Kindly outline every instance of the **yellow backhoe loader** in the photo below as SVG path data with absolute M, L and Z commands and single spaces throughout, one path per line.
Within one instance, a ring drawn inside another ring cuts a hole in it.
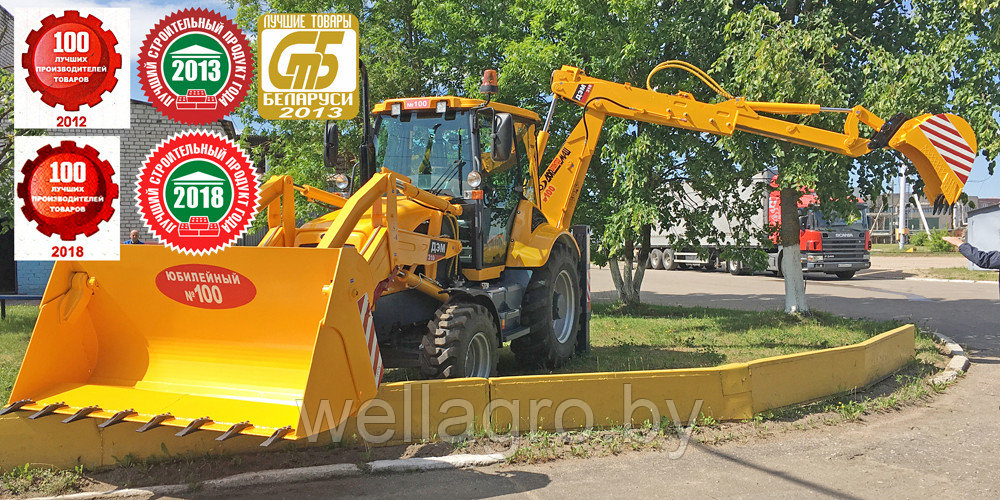
M 209 256 L 186 256 L 162 246 L 123 245 L 120 262 L 57 262 L 53 270 L 23 365 L 4 413 L 30 411 L 30 418 L 101 419 L 102 428 L 124 421 L 141 423 L 140 432 L 161 425 L 178 427 L 181 436 L 202 428 L 220 432 L 220 441 L 239 433 L 263 436 L 266 444 L 325 430 L 316 417 L 323 405 L 355 411 L 377 394 L 385 366 L 417 366 L 429 377 L 489 377 L 496 373 L 498 347 L 509 341 L 518 360 L 526 365 L 557 367 L 589 344 L 588 230 L 569 226 L 605 117 L 612 116 L 721 135 L 746 132 L 855 157 L 888 146 L 912 160 L 925 183 L 927 198 L 951 205 L 959 197 L 976 151 L 975 137 L 967 122 L 950 113 L 884 121 L 863 108 L 831 109 L 812 104 L 757 102 L 727 95 L 718 103 L 700 102 L 687 92 L 668 94 L 587 76 L 581 69 L 565 66 L 552 74 L 552 104 L 544 122 L 533 112 L 497 102 L 450 96 L 391 99 L 374 106 L 365 124 L 359 187 L 339 178 L 338 188 L 354 194 L 344 196 L 297 184 L 287 176 L 272 177 L 261 189 L 269 229 L 258 247 L 234 247 Z M 582 106 L 582 118 L 545 168 L 541 164 L 554 109 L 560 101 Z M 845 113 L 844 131 L 831 131 L 784 121 L 773 115 L 802 115 L 823 112 Z M 326 215 L 297 226 L 294 209 L 294 193 L 334 208 Z M 722 93 L 713 79 L 688 64 L 672 60 L 657 68 L 685 68 Z M 185 287 L 219 294 L 211 305 L 193 303 Z M 482 91 L 496 93 L 496 73 L 487 71 Z M 336 129 L 328 129 L 327 160 L 336 152 Z M 859 123 L 872 129 L 863 138 Z

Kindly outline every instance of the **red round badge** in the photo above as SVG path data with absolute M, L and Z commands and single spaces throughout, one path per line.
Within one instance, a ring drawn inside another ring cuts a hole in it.
M 103 94 L 112 90 L 118 82 L 115 73 L 121 66 L 121 55 L 114 49 L 118 42 L 112 32 L 102 29 L 102 21 L 92 15 L 82 18 L 77 11 L 65 11 L 62 16 L 51 15 L 42 20 L 40 28 L 31 32 L 26 39 L 28 47 L 22 58 L 22 66 L 28 70 L 27 83 L 30 89 L 41 94 L 41 100 L 50 106 L 61 105 L 68 111 L 77 111 L 83 103 L 92 107 L 101 102 Z
M 223 267 L 201 264 L 184 264 L 167 268 L 159 272 L 155 278 L 155 283 L 160 292 L 171 299 L 186 305 L 208 309 L 227 309 L 242 306 L 253 300 L 256 295 L 256 288 L 250 279 L 240 273 Z
M 168 118 L 185 124 L 206 124 L 220 119 L 234 111 L 247 95 L 252 79 L 252 58 L 249 44 L 242 32 L 231 20 L 213 11 L 197 8 L 174 12 L 158 22 L 145 38 L 139 53 L 139 80 L 144 92 L 154 106 Z
M 26 162 L 21 169 L 25 179 L 17 185 L 17 196 L 25 202 L 22 211 L 27 219 L 36 222 L 40 232 L 48 236 L 59 235 L 62 240 L 71 241 L 81 234 L 89 236 L 97 232 L 99 223 L 109 220 L 115 211 L 111 202 L 119 196 L 119 187 L 112 180 L 114 171 L 110 163 L 100 158 L 98 153 L 91 145 L 81 148 L 73 141 L 62 141 L 58 147 L 47 145 L 39 149 L 37 157 Z
M 259 188 L 258 177 L 247 156 L 236 143 L 216 133 L 197 131 L 177 134 L 163 142 L 149 154 L 138 175 L 136 196 L 139 213 L 145 224 L 156 237 L 167 246 L 178 251 L 191 254 L 211 253 L 232 245 L 249 227 L 258 210 Z

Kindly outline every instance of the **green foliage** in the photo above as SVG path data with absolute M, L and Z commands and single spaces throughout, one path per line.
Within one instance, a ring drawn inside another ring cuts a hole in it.
M 931 233 L 929 241 L 927 245 L 932 252 L 947 252 L 954 251 L 955 247 L 942 239 L 949 235 L 948 231 L 943 229 L 938 229 Z
M 14 134 L 12 121 L 13 117 L 13 77 L 12 72 L 6 69 L 0 69 L 0 234 L 5 233 L 12 228 L 13 192 L 13 140 Z
M 927 247 L 930 252 L 950 252 L 954 251 L 954 246 L 942 239 L 950 234 L 944 229 L 935 229 L 929 234 L 924 231 L 920 231 L 910 236 L 909 243 L 915 246 Z
M 925 231 L 921 231 L 911 235 L 909 239 L 909 243 L 915 246 L 926 246 L 930 240 L 930 236 Z
M 0 475 L 0 481 L 5 489 L 12 495 L 23 495 L 29 493 L 41 493 L 45 495 L 55 495 L 74 490 L 82 479 L 83 469 L 81 465 L 69 470 L 44 467 L 40 468 L 33 467 L 29 464 L 24 464 Z
M 482 69 L 499 68 L 501 90 L 497 100 L 545 113 L 551 72 L 562 65 L 574 65 L 599 78 L 641 85 L 650 68 L 667 59 L 683 59 L 709 70 L 732 93 L 753 100 L 817 103 L 833 107 L 863 105 L 886 119 L 896 113 L 955 112 L 969 120 L 977 134 L 981 152 L 992 164 L 1000 152 L 1000 95 L 994 92 L 1000 71 L 1000 18 L 995 1 L 951 0 L 887 1 L 879 0 L 816 2 L 789 1 L 739 2 L 723 0 L 667 2 L 635 0 L 565 2 L 561 0 L 366 2 L 321 2 L 317 0 L 239 0 L 239 24 L 253 32 L 261 12 L 352 12 L 361 20 L 361 52 L 369 70 L 373 102 L 394 97 L 439 94 L 475 95 Z M 621 256 L 624 241 L 638 242 L 644 225 L 672 229 L 669 236 L 677 246 L 692 242 L 723 245 L 766 238 L 772 228 L 754 226 L 760 196 L 768 187 L 755 178 L 764 170 L 781 171 L 780 187 L 816 189 L 824 215 L 856 216 L 855 197 L 882 195 L 901 160 L 884 150 L 855 159 L 742 133 L 726 138 L 610 119 L 603 130 L 573 222 L 592 225 L 595 236 L 595 262 Z M 329 186 L 321 157 L 322 123 L 306 121 L 267 122 L 256 115 L 254 90 L 238 112 L 249 132 L 269 136 L 271 174 L 290 173 L 300 182 Z M 685 72 L 662 72 L 652 82 L 659 92 L 689 91 L 702 101 L 722 100 Z M 544 167 L 582 113 L 578 106 L 560 102 L 555 115 Z M 359 142 L 360 118 L 342 124 L 342 170 L 350 171 Z M 836 131 L 843 129 L 843 113 L 781 117 Z M 720 213 L 735 222 L 733 240 L 726 241 L 711 221 Z M 761 255 L 727 247 L 722 257 L 761 263 Z

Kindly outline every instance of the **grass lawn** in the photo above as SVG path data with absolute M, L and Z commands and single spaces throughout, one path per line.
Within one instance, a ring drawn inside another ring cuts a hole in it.
M 630 309 L 616 304 L 594 303 L 591 327 L 591 353 L 574 358 L 559 370 L 525 370 L 519 366 L 508 346 L 502 349 L 498 369 L 499 375 L 617 371 L 705 367 L 856 343 L 896 327 L 900 323 L 847 319 L 820 312 L 806 318 L 785 315 L 782 311 L 744 311 L 724 309 L 663 306 L 643 304 Z M 415 369 L 395 369 L 386 371 L 385 380 L 390 382 L 420 379 L 419 371 Z M 925 347 L 934 349 L 929 338 L 924 338 Z
M 984 271 L 970 270 L 966 267 L 952 267 L 950 268 L 932 268 L 919 271 L 921 276 L 930 278 L 960 280 L 991 281 L 997 281 L 998 277 L 997 271 Z
M 821 312 L 805 319 L 787 315 L 780 311 L 743 311 L 723 309 L 674 307 L 643 304 L 633 308 L 609 304 L 594 304 L 591 328 L 591 353 L 574 359 L 558 372 L 618 371 L 704 367 L 856 343 L 898 326 L 896 323 L 844 319 Z
M 38 310 L 37 306 L 23 305 L 7 305 L 7 318 L 0 321 L 0 406 L 5 406 L 10 394 L 26 349 Z
M 942 252 L 937 252 L 931 251 L 928 247 L 922 246 L 905 245 L 904 249 L 900 250 L 895 242 L 890 244 L 872 244 L 872 252 L 874 255 L 887 254 L 893 254 L 893 256 L 940 256 L 957 255 L 957 249 L 952 251 Z

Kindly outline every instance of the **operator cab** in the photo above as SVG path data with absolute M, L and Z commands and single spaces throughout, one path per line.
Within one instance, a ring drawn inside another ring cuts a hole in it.
M 459 222 L 459 238 L 464 245 L 460 260 L 461 268 L 478 271 L 501 267 L 505 264 L 516 207 L 522 199 L 535 200 L 534 184 L 529 182 L 531 165 L 535 164 L 535 130 L 540 120 L 536 113 L 504 104 L 449 96 L 387 100 L 374 106 L 374 164 L 410 178 L 417 187 L 463 205 L 464 210 Z

